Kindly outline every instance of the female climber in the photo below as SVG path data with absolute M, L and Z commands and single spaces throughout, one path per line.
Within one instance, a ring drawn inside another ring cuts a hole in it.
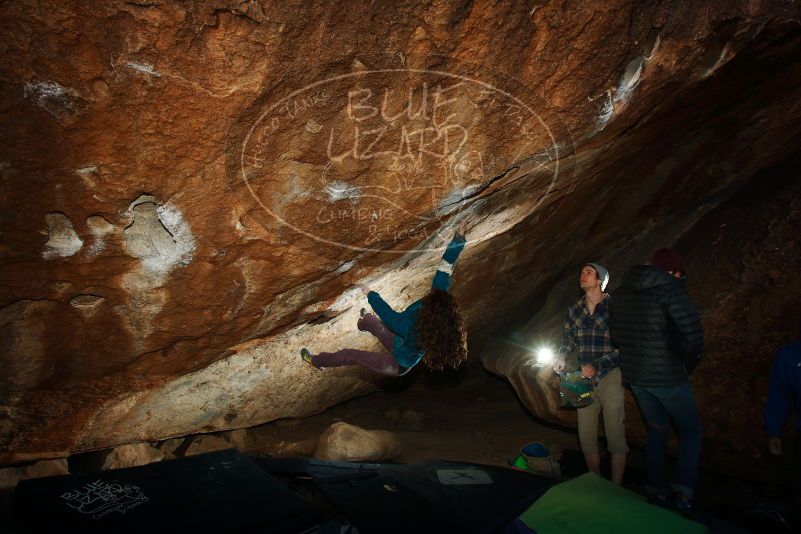
M 455 262 L 466 244 L 465 236 L 466 220 L 459 224 L 456 233 L 447 247 L 433 279 L 432 287 L 426 296 L 410 305 L 403 312 L 396 312 L 381 297 L 378 293 L 361 284 L 358 285 L 366 295 L 369 303 L 377 316 L 362 310 L 356 327 L 361 331 L 369 331 L 386 347 L 387 352 L 374 352 L 355 349 L 343 349 L 336 352 L 322 352 L 313 356 L 306 347 L 300 350 L 304 361 L 318 368 L 358 365 L 384 375 L 396 376 L 405 374 L 422 360 L 425 366 L 431 370 L 442 370 L 446 368 L 457 368 L 467 359 L 466 329 L 458 305 L 448 291 L 451 284 L 451 276 Z

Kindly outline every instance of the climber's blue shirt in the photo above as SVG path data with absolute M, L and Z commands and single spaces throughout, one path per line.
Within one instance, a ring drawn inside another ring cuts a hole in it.
M 420 300 L 413 303 L 401 312 L 396 312 L 385 302 L 377 292 L 372 291 L 367 294 L 368 301 L 375 312 L 382 321 L 396 336 L 394 341 L 393 356 L 403 372 L 416 365 L 422 358 L 425 352 L 417 345 L 417 333 L 414 328 L 417 315 L 422 305 Z M 466 244 L 465 238 L 457 233 L 447 247 L 433 279 L 432 288 L 448 291 L 451 284 L 451 277 L 454 265 Z

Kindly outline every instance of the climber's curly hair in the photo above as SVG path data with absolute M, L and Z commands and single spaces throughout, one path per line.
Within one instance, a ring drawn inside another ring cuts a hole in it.
M 467 335 L 463 317 L 457 304 L 454 299 L 448 292 L 433 288 L 421 301 L 422 306 L 417 315 L 415 326 L 418 336 L 418 343 L 425 352 L 422 362 L 427 368 L 433 371 L 439 371 L 450 368 L 455 369 L 467 360 Z

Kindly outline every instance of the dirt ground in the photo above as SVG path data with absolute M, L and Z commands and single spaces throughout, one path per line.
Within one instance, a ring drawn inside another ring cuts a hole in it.
M 406 463 L 429 459 L 440 459 L 506 466 L 517 456 L 521 447 L 532 440 L 550 444 L 558 444 L 563 449 L 578 449 L 577 435 L 573 432 L 548 427 L 535 421 L 519 403 L 510 385 L 504 380 L 488 375 L 458 385 L 417 381 L 400 391 L 382 391 L 335 406 L 320 414 L 303 419 L 279 421 L 248 429 L 249 454 L 275 454 L 289 443 L 315 439 L 331 424 L 341 421 L 370 430 L 387 430 L 393 432 L 401 442 L 403 452 L 398 462 Z

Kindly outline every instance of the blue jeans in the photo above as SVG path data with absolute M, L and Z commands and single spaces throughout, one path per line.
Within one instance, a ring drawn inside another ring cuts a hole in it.
M 698 474 L 698 468 L 702 439 L 702 428 L 695 402 L 689 382 L 677 386 L 663 387 L 653 387 L 631 386 L 646 424 L 647 432 L 646 465 L 647 463 L 648 493 L 653 496 L 664 496 L 668 494 L 668 487 L 666 473 L 666 460 L 667 444 L 670 428 L 670 418 L 675 423 L 679 440 L 678 444 L 675 481 L 672 485 L 673 491 L 679 492 L 689 499 L 692 498 Z

